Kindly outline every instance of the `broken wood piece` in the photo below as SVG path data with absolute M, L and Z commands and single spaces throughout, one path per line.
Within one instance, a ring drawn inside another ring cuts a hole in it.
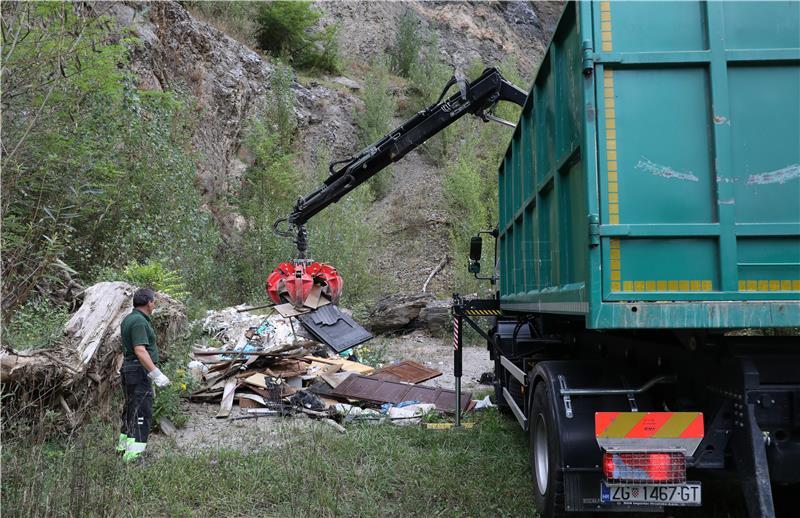
M 340 433 L 345 434 L 347 433 L 347 430 L 342 426 L 331 419 L 329 418 L 324 418 L 320 421 L 331 427 Z
M 279 360 L 275 363 L 264 370 L 263 372 L 268 375 L 277 378 L 289 378 L 305 374 L 309 369 L 308 364 L 302 361 L 293 359 L 286 359 L 284 360 Z
M 218 418 L 227 418 L 230 414 L 233 405 L 235 390 L 238 385 L 238 380 L 234 378 L 230 378 L 225 385 L 222 399 L 220 405 L 220 409 L 216 416 Z
M 341 370 L 361 374 L 370 374 L 375 370 L 373 367 L 356 362 L 339 358 L 326 358 L 309 355 L 302 358 L 309 361 L 323 363 L 331 365 L 340 365 Z
M 266 401 L 263 396 L 257 394 L 239 393 L 237 396 L 240 402 L 241 407 L 241 401 L 248 401 L 264 406 L 266 405 Z
M 242 379 L 243 382 L 256 387 L 264 389 L 268 387 L 266 380 L 266 375 L 262 373 L 254 373 Z
M 352 374 L 348 372 L 337 372 L 335 373 L 324 373 L 319 376 L 326 383 L 332 388 L 334 389 Z
M 312 309 L 319 307 L 320 298 L 322 291 L 322 286 L 316 283 L 312 288 L 309 294 L 303 304 L 305 306 Z
M 306 313 L 311 310 L 304 308 L 296 308 L 290 303 L 279 304 L 273 307 L 281 316 L 285 318 L 290 318 L 302 314 Z
M 422 288 L 422 292 L 425 293 L 430 282 L 437 273 L 443 269 L 445 265 L 449 262 L 449 257 L 446 253 L 441 260 L 429 275 L 424 283 Z

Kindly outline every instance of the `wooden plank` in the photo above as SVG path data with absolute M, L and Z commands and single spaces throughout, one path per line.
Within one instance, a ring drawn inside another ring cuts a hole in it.
M 390 381 L 397 381 L 416 384 L 441 376 L 442 372 L 435 369 L 431 369 L 411 360 L 406 360 L 399 363 L 390 365 L 376 371 L 369 376 L 372 378 Z
M 259 388 L 266 389 L 267 387 L 266 378 L 265 374 L 261 373 L 255 373 L 241 380 L 248 384 Z
M 397 403 L 409 400 L 417 400 L 423 403 L 432 403 L 440 410 L 451 412 L 455 412 L 456 391 L 421 385 L 410 385 L 399 382 L 381 380 L 355 374 L 351 374 L 348 378 L 341 383 L 331 392 L 333 396 L 384 403 Z M 462 393 L 462 410 L 466 409 L 471 401 L 472 392 Z
M 365 375 L 374 372 L 374 368 L 360 363 L 338 358 L 327 358 L 312 356 L 305 356 L 304 359 L 308 361 L 316 362 L 340 366 L 341 370 Z
M 216 416 L 218 418 L 227 418 L 230 414 L 233 405 L 235 390 L 238 385 L 238 380 L 234 378 L 231 378 L 226 382 L 220 406 L 220 410 Z

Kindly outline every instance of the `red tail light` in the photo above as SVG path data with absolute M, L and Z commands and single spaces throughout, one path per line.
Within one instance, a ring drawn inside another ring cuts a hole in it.
M 603 473 L 608 481 L 617 483 L 632 482 L 657 484 L 670 483 L 684 483 L 686 479 L 686 467 L 684 454 L 680 452 L 629 452 L 615 453 L 605 452 L 603 458 Z

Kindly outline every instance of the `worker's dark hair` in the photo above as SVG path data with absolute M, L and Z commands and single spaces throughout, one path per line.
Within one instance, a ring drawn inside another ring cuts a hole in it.
M 133 307 L 139 307 L 144 306 L 155 299 L 155 293 L 152 289 L 148 288 L 141 288 L 136 291 L 133 296 Z

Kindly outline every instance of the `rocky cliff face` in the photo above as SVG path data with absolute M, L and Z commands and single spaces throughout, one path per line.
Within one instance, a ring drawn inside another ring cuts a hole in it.
M 256 52 L 209 25 L 193 18 L 180 4 L 173 2 L 154 2 L 150 3 L 112 3 L 109 7 L 121 26 L 128 28 L 141 40 L 132 57 L 132 67 L 140 79 L 140 89 L 182 92 L 193 104 L 198 116 L 198 121 L 191 139 L 193 150 L 197 155 L 197 181 L 209 209 L 214 213 L 225 232 L 232 232 L 245 223 L 223 203 L 224 195 L 237 190 L 246 166 L 239 157 L 243 129 L 247 119 L 263 106 L 273 67 Z

